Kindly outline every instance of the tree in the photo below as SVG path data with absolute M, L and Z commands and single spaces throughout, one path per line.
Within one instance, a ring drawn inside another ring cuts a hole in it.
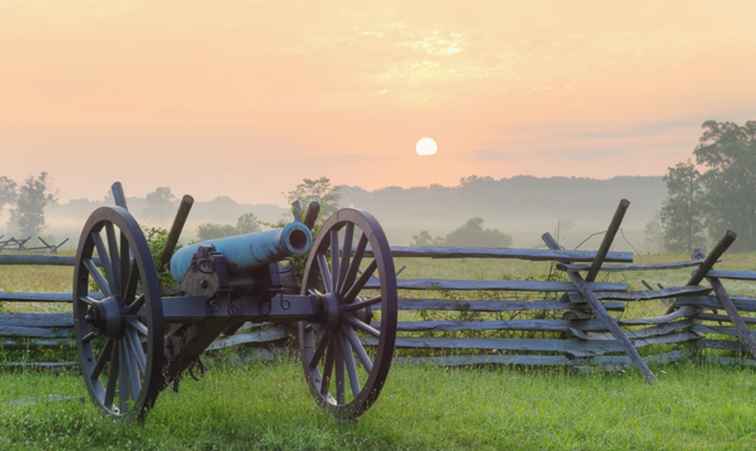
M 734 246 L 739 249 L 746 250 L 756 249 L 756 121 L 748 121 L 743 126 L 730 122 L 707 121 L 703 125 L 703 133 L 694 152 L 697 163 L 706 169 L 700 179 L 704 192 L 703 201 L 706 211 L 705 224 L 712 239 L 717 241 L 724 233 L 729 228 L 739 234 Z
M 154 191 L 149 193 L 145 196 L 146 206 L 144 213 L 148 217 L 156 219 L 162 219 L 169 218 L 173 215 L 177 201 L 177 199 L 169 187 L 158 187 Z
M 258 218 L 254 214 L 250 212 L 242 215 L 237 219 L 236 228 L 237 233 L 243 234 L 248 233 L 252 233 L 260 231 L 261 229 Z
M 3 176 L 0 179 L 0 214 L 6 205 L 11 205 L 16 201 L 18 193 L 17 192 L 17 185 L 15 181 L 7 177 Z
M 688 161 L 669 168 L 664 178 L 667 188 L 667 198 L 663 203 L 659 213 L 666 249 L 673 252 L 690 252 L 702 244 L 704 228 L 703 217 L 703 191 L 700 181 L 701 175 L 692 162 Z
M 414 235 L 412 240 L 411 246 L 418 247 L 440 246 L 444 244 L 444 239 L 441 237 L 433 237 L 428 230 L 422 230 L 418 235 Z
M 495 229 L 487 229 L 483 228 L 484 219 L 477 217 L 468 220 L 465 224 L 446 235 L 444 244 L 448 246 L 469 246 L 492 247 L 504 247 L 511 246 L 512 242 L 511 236 Z
M 55 201 L 55 196 L 49 192 L 48 185 L 48 175 L 45 171 L 38 176 L 29 176 L 22 185 L 18 188 L 15 206 L 11 211 L 11 217 L 9 223 L 11 229 L 25 236 L 38 236 L 43 230 L 45 225 L 44 210 L 47 205 Z
M 338 210 L 339 193 L 336 188 L 332 186 L 329 178 L 325 177 L 316 179 L 310 179 L 306 178 L 291 191 L 287 192 L 287 198 L 290 204 L 298 200 L 302 203 L 303 208 L 307 208 L 308 204 L 313 201 L 320 202 L 320 208 L 319 223 L 321 223 Z

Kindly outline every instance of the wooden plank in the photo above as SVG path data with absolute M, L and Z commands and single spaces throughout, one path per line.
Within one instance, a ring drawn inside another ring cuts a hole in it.
M 694 331 L 701 334 L 712 334 L 725 335 L 738 338 L 739 337 L 738 332 L 735 328 L 731 327 L 697 324 L 691 329 Z M 750 331 L 752 336 L 756 336 L 756 331 Z
M 677 305 L 683 306 L 686 305 L 702 307 L 714 309 L 722 309 L 724 308 L 715 296 L 693 296 L 689 297 L 685 296 L 677 301 Z M 733 296 L 731 299 L 733 303 L 739 310 L 749 312 L 756 312 L 756 299 L 747 297 L 737 296 Z
M 569 329 L 569 323 L 564 320 L 501 320 L 479 321 L 441 320 L 428 320 L 426 321 L 413 321 L 409 322 L 401 321 L 398 324 L 397 330 L 402 331 L 442 331 L 447 332 L 468 330 L 473 331 L 502 330 L 535 331 L 562 332 L 567 332 Z
M 398 289 L 415 290 L 438 290 L 461 291 L 511 291 L 534 292 L 573 292 L 577 290 L 573 284 L 566 282 L 529 280 L 461 280 L 439 279 L 401 279 L 397 281 Z M 610 292 L 615 291 L 625 291 L 628 285 L 620 283 L 594 283 L 594 287 L 598 290 Z M 380 288 L 380 283 L 372 278 L 365 287 L 375 289 Z
M 687 286 L 683 287 L 672 287 L 655 290 L 620 292 L 607 292 L 597 291 L 593 293 L 600 299 L 609 300 L 638 301 L 642 301 L 664 299 L 679 297 L 683 296 L 700 295 L 708 294 L 711 290 L 710 288 L 695 286 Z
M 210 351 L 237 346 L 244 344 L 257 343 L 269 343 L 279 341 L 288 338 L 288 334 L 285 328 L 279 327 L 275 327 L 258 330 L 253 332 L 237 334 L 232 336 L 216 340 L 206 349 Z
M 458 300 L 436 299 L 419 299 L 399 298 L 399 309 L 408 311 L 427 310 L 452 311 L 497 312 L 507 312 L 527 310 L 569 310 L 572 306 L 569 302 L 538 300 L 529 301 L 521 300 L 514 301 L 502 300 Z M 619 311 L 624 311 L 625 307 L 624 302 L 605 302 L 604 304 L 608 310 Z M 380 310 L 380 304 L 373 307 L 374 310 Z
M 737 340 L 722 340 L 702 339 L 699 343 L 700 347 L 711 349 L 725 350 L 742 353 L 746 353 L 747 349 Z
M 704 261 L 702 260 L 693 260 L 691 261 L 686 261 L 651 264 L 626 264 L 604 265 L 601 267 L 601 271 L 606 272 L 644 271 L 664 270 L 677 269 L 681 269 L 698 266 Z M 573 264 L 561 263 L 556 266 L 561 270 L 566 271 L 586 271 L 590 269 L 591 265 L 589 264 Z
M 63 266 L 75 266 L 75 257 L 71 256 L 60 256 L 38 255 L 0 255 L 0 265 L 18 265 Z
M 634 340 L 667 335 L 683 330 L 688 330 L 693 326 L 693 322 L 689 320 L 677 321 L 634 330 L 624 330 L 625 334 L 630 340 Z M 614 335 L 610 333 L 592 333 L 582 333 L 578 338 L 585 340 L 611 340 L 615 339 Z M 587 330 L 585 327 L 581 330 Z
M 0 338 L 0 348 L 15 349 L 38 348 L 76 347 L 75 341 L 68 339 L 20 339 Z
M 708 280 L 715 292 L 717 297 L 726 310 L 727 314 L 734 326 L 738 337 L 742 344 L 744 344 L 754 358 L 756 358 L 756 338 L 745 322 L 739 315 L 736 307 L 730 298 L 722 283 L 717 278 L 709 277 Z
M 58 329 L 39 327 L 7 326 L 0 325 L 0 337 L 18 337 L 41 338 L 59 338 L 70 337 L 72 333 L 71 329 Z
M 0 368 L 5 369 L 37 370 L 50 370 L 71 369 L 78 368 L 79 364 L 78 362 L 4 362 L 0 364 Z
M 569 365 L 571 360 L 564 356 L 556 355 L 452 355 L 448 356 L 412 357 L 397 357 L 394 361 L 401 364 L 432 365 L 451 367 L 466 366 L 491 365 L 511 365 L 534 366 L 560 366 Z
M 0 292 L 0 301 L 5 302 L 29 302 L 52 303 L 58 302 L 71 303 L 73 294 L 69 292 L 62 293 L 58 292 Z
M 655 337 L 636 339 L 633 342 L 636 348 L 640 348 L 655 345 L 674 344 L 683 342 L 696 341 L 701 340 L 701 335 L 694 332 L 681 332 L 683 333 L 672 334 Z
M 562 353 L 578 357 L 585 357 L 610 353 L 623 352 L 623 348 L 617 341 L 605 341 L 587 342 L 571 339 L 510 339 L 454 338 L 415 337 L 396 337 L 396 348 L 421 349 L 469 349 L 511 351 L 546 352 Z M 367 336 L 364 341 L 367 345 L 374 346 L 378 343 L 375 338 Z
M 703 321 L 710 321 L 719 322 L 732 323 L 730 317 L 725 315 L 718 315 L 712 314 L 702 313 L 697 315 L 696 314 L 696 319 Z M 741 316 L 741 319 L 747 324 L 756 324 L 756 317 L 745 317 Z
M 583 262 L 590 262 L 597 256 L 595 251 L 568 250 L 532 249 L 504 248 L 469 247 L 418 247 L 392 246 L 391 251 L 394 257 L 462 258 L 491 258 L 514 259 L 533 261 L 548 261 L 559 260 Z M 609 252 L 606 257 L 606 261 L 613 262 L 633 262 L 633 254 L 629 252 Z
M 627 356 L 623 355 L 615 356 L 612 355 L 608 356 L 599 356 L 589 359 L 589 362 L 594 365 L 605 367 L 628 367 L 632 365 L 632 361 Z M 688 356 L 684 352 L 677 350 L 648 356 L 644 357 L 648 363 L 654 365 L 659 365 L 672 363 L 683 360 Z
M 711 270 L 706 273 L 706 278 L 714 278 L 734 280 L 756 281 L 756 272 L 752 271 L 744 271 L 722 270 Z
M 677 319 L 691 317 L 697 314 L 697 310 L 695 307 L 685 306 L 669 314 L 655 317 L 626 319 L 620 319 L 619 322 L 622 325 L 629 325 L 627 326 L 635 325 L 658 324 L 665 324 Z
M 0 326 L 35 327 L 73 328 L 73 318 L 71 313 L 0 313 Z
M 698 285 L 718 261 L 736 239 L 736 234 L 733 232 L 728 230 L 723 237 L 706 257 L 704 261 L 692 275 L 687 284 L 688 286 Z

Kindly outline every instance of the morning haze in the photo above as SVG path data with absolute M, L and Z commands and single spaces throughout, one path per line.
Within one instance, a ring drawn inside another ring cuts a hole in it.
M 673 1 L 649 4 L 522 2 L 481 2 L 461 7 L 456 3 L 390 1 L 354 7 L 346 2 L 299 3 L 227 2 L 211 7 L 205 2 L 94 2 L 75 0 L 62 4 L 32 1 L 4 3 L 0 10 L 0 46 L 4 69 L 0 86 L 0 139 L 2 174 L 18 180 L 46 170 L 62 204 L 75 199 L 100 199 L 114 178 L 123 181 L 130 196 L 142 197 L 159 186 L 170 186 L 175 194 L 190 193 L 203 202 L 227 195 L 241 204 L 286 206 L 284 194 L 304 178 L 328 176 L 335 185 L 351 186 L 342 199 L 386 217 L 388 227 L 404 243 L 422 227 L 441 234 L 473 215 L 518 237 L 518 230 L 564 222 L 565 227 L 587 232 L 601 223 L 621 195 L 633 200 L 629 229 L 642 229 L 663 200 L 660 178 L 631 178 L 638 176 L 661 176 L 671 164 L 690 158 L 706 119 L 744 121 L 756 114 L 756 40 L 751 21 L 756 9 L 750 1 L 730 10 L 710 2 Z M 460 179 L 474 175 L 505 180 L 480 197 L 459 184 Z M 440 150 L 433 157 L 418 157 L 413 146 L 423 135 L 435 138 Z M 546 178 L 540 182 L 516 177 L 523 174 Z M 233 221 L 220 213 L 216 222 Z

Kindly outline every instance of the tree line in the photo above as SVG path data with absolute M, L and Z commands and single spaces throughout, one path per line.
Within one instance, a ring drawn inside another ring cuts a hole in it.
M 27 237 L 38 236 L 43 232 L 45 225 L 45 216 L 44 211 L 47 206 L 56 202 L 56 196 L 50 192 L 48 174 L 42 171 L 39 175 L 27 177 L 20 184 L 7 176 L 0 176 L 0 214 L 5 208 L 10 207 L 10 217 L 8 221 L 8 228 L 12 233 Z
M 756 121 L 748 121 L 742 125 L 732 122 L 719 122 L 710 120 L 703 123 L 703 131 L 693 152 L 693 158 L 669 167 L 664 179 L 667 189 L 667 196 L 658 214 L 658 226 L 650 223 L 646 232 L 653 233 L 656 228 L 666 250 L 674 252 L 690 252 L 695 248 L 704 246 L 707 240 L 715 241 L 722 237 L 726 230 L 732 230 L 739 234 L 733 248 L 740 250 L 756 250 Z

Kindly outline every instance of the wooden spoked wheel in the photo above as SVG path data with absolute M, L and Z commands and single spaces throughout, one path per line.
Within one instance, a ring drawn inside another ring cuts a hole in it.
M 146 241 L 138 224 L 128 211 L 120 207 L 102 207 L 93 212 L 84 226 L 77 251 L 74 281 L 74 303 L 75 337 L 79 351 L 82 374 L 92 400 L 106 415 L 140 421 L 157 398 L 162 382 L 163 343 L 159 280 Z
M 367 213 L 353 209 L 341 209 L 324 224 L 306 263 L 302 293 L 321 297 L 323 313 L 316 321 L 300 322 L 299 339 L 305 375 L 311 391 L 317 402 L 339 418 L 355 418 L 367 410 L 377 398 L 385 382 L 393 356 L 397 323 L 397 287 L 393 259 L 385 234 L 375 218 Z

